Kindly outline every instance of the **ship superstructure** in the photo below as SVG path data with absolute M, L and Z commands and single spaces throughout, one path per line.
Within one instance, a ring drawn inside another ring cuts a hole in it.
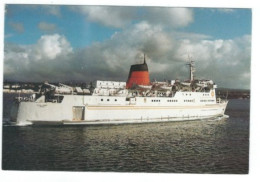
M 111 124 L 128 123 L 151 122 L 180 121 L 187 120 L 193 120 L 218 117 L 223 117 L 228 102 L 216 97 L 215 89 L 218 86 L 211 80 L 201 80 L 195 79 L 194 74 L 195 70 L 193 60 L 188 63 L 190 71 L 190 79 L 185 81 L 173 80 L 161 82 L 156 81 L 150 82 L 148 67 L 144 56 L 144 62 L 140 64 L 131 65 L 127 82 L 103 81 L 97 80 L 95 88 L 83 89 L 79 87 L 73 87 L 62 84 L 57 86 L 46 83 L 39 93 L 35 94 L 28 98 L 17 98 L 17 115 L 13 115 L 18 125 L 39 124 Z

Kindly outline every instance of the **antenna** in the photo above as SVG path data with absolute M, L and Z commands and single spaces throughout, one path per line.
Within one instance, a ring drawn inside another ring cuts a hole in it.
M 188 57 L 188 62 L 190 62 L 185 65 L 188 65 L 190 68 L 190 81 L 193 81 L 194 79 L 195 65 L 195 60 L 194 62 L 190 56 L 189 54 Z
M 144 63 L 142 64 L 146 64 L 145 53 L 144 56 Z

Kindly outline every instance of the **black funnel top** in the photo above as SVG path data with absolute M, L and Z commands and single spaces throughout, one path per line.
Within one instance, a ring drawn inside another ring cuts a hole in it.
M 143 64 L 139 64 L 131 65 L 130 72 L 137 71 L 148 71 L 148 67 L 145 61 Z
M 148 67 L 146 63 L 145 56 L 144 54 L 144 63 L 143 64 L 139 64 L 131 65 L 130 72 L 130 73 L 134 71 L 148 71 Z

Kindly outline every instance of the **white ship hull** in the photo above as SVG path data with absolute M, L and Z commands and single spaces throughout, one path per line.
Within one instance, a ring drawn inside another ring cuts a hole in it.
M 215 90 L 216 86 L 212 80 L 195 80 L 193 75 L 194 69 L 193 61 L 190 64 L 190 80 L 187 82 L 180 82 L 176 80 L 161 82 L 150 82 L 148 68 L 144 57 L 144 63 L 131 66 L 127 82 L 101 81 L 97 81 L 96 88 L 91 91 L 86 92 L 78 87 L 74 88 L 63 84 L 57 86 L 47 83 L 44 84 L 50 88 L 41 87 L 41 91 L 37 94 L 32 95 L 30 98 L 19 98 L 17 104 L 17 117 L 16 121 L 18 125 L 39 124 L 104 124 L 139 123 L 154 122 L 177 121 L 181 121 L 203 119 L 223 116 L 227 105 L 227 101 L 221 101 L 220 97 L 217 100 Z M 204 88 L 197 88 L 196 83 L 205 84 Z M 89 93 L 89 96 L 83 94 Z
M 159 122 L 195 120 L 223 116 L 228 102 L 207 104 L 193 101 L 189 103 L 183 102 L 177 97 L 173 98 L 152 98 L 138 97 L 132 99 L 134 100 L 126 101 L 126 97 L 111 97 L 66 95 L 64 98 L 62 103 L 54 103 L 20 102 L 17 117 L 17 125 L 42 124 L 111 124 L 134 123 Z M 178 100 L 178 102 L 166 102 L 170 100 Z

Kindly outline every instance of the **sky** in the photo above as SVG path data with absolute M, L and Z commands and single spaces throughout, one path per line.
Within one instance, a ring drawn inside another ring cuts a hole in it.
M 54 82 L 77 81 L 86 82 L 100 80 L 126 81 L 130 66 L 137 63 L 142 63 L 144 53 L 148 64 L 151 80 L 189 79 L 189 73 L 186 65 L 189 55 L 195 62 L 196 67 L 195 78 L 200 79 L 212 79 L 220 87 L 246 89 L 250 89 L 251 39 L 251 9 L 207 8 L 185 8 L 151 7 L 102 6 L 40 5 L 22 5 L 6 4 L 5 9 L 4 36 L 4 79 L 7 80 L 40 82 L 45 81 Z

